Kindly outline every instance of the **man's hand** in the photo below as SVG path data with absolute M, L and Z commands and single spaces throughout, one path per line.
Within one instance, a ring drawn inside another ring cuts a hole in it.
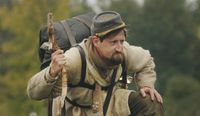
M 151 98 L 151 100 L 152 100 L 156 99 L 158 102 L 163 103 L 163 100 L 161 96 L 154 88 L 146 87 L 142 87 L 141 89 L 140 87 L 140 92 L 143 97 L 146 97 L 146 94 L 149 94 Z
M 65 65 L 66 61 L 64 54 L 63 55 L 64 51 L 62 50 L 58 50 L 54 52 L 51 57 L 50 71 L 49 72 L 52 77 L 56 77 L 61 70 L 64 65 Z

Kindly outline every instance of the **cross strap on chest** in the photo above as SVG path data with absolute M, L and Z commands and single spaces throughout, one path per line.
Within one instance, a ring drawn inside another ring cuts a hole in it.
M 81 76 L 80 80 L 78 84 L 74 85 L 70 83 L 69 82 L 68 87 L 72 88 L 77 87 L 82 87 L 94 90 L 95 88 L 95 84 L 92 85 L 85 82 L 86 74 L 86 70 L 87 66 L 86 61 L 85 53 L 83 49 L 80 45 L 75 46 L 78 48 L 81 58 L 81 67 L 82 65 L 81 70 Z M 127 83 L 127 76 L 126 65 L 124 61 L 122 64 L 122 75 L 121 73 L 122 80 L 119 81 L 124 85 L 128 84 Z M 104 86 L 103 85 L 102 90 L 109 90 L 107 89 L 111 86 L 109 85 L 108 86 Z
M 86 74 L 86 70 L 87 66 L 86 61 L 85 53 L 83 49 L 80 45 L 75 46 L 78 48 L 81 58 L 81 66 L 82 64 L 81 71 L 81 78 L 78 84 L 74 85 L 69 83 L 68 86 L 70 88 L 81 87 L 89 89 L 95 90 L 96 86 L 96 84 L 91 85 L 85 82 Z M 101 87 L 101 91 L 102 90 L 108 91 L 107 94 L 105 101 L 103 105 L 103 115 L 105 116 L 109 105 L 110 100 L 112 95 L 113 87 L 114 87 L 116 83 L 115 81 L 117 70 L 118 69 L 115 69 L 112 75 L 111 79 L 111 83 L 110 85 Z M 127 78 L 126 74 L 127 76 L 126 65 L 124 61 L 122 64 L 122 75 L 121 73 L 122 78 L 121 82 L 124 87 L 127 83 Z M 92 108 L 92 106 L 90 105 L 82 105 L 77 103 L 76 101 L 72 100 L 71 100 L 67 97 L 66 96 L 66 100 L 71 104 L 75 106 L 77 106 L 83 108 Z

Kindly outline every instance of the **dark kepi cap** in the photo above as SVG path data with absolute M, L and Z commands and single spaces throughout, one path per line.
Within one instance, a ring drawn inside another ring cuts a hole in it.
M 93 19 L 93 21 L 91 27 L 91 35 L 96 35 L 100 37 L 102 37 L 113 31 L 126 27 L 126 24 L 123 22 L 119 13 L 112 11 L 106 11 L 102 12 L 96 15 Z

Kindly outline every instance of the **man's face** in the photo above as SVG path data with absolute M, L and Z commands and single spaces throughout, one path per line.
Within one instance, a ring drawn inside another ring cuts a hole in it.
M 93 41 L 95 47 L 97 51 L 101 58 L 110 64 L 114 65 L 118 65 L 118 64 L 122 63 L 122 62 L 124 58 L 123 48 L 123 44 L 125 40 L 125 38 L 124 31 L 122 30 L 117 33 L 111 35 L 106 38 L 105 38 L 101 43 L 100 38 L 96 38 L 97 40 L 95 42 Z

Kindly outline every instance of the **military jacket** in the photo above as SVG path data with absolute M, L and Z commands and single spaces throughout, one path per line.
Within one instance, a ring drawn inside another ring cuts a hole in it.
M 154 88 L 154 84 L 156 80 L 156 74 L 154 70 L 155 66 L 153 59 L 148 50 L 144 50 L 143 48 L 136 46 L 130 45 L 126 42 L 124 42 L 124 50 L 126 66 L 127 72 L 135 72 L 136 74 L 135 80 L 138 87 L 140 88 L 146 86 Z M 27 92 L 30 98 L 38 100 L 49 98 L 54 98 L 53 107 L 53 112 L 52 110 L 53 116 L 57 115 L 56 114 L 57 106 L 56 102 L 57 98 L 61 93 L 61 79 L 58 77 L 55 78 L 50 76 L 49 71 L 49 66 L 36 74 L 29 80 L 27 88 Z M 132 90 L 123 89 L 116 85 L 113 90 L 109 106 L 107 112 L 107 116 L 126 116 L 130 115 L 130 111 L 128 105 L 128 99 L 129 95 Z M 94 63 L 90 58 L 90 54 L 88 53 L 88 49 L 87 45 L 89 40 L 84 40 L 80 45 L 83 49 L 85 53 L 86 61 L 87 65 L 86 72 L 86 77 L 85 82 L 92 85 L 96 82 L 102 86 L 106 86 L 110 84 L 111 78 L 112 73 L 114 69 L 110 69 L 107 74 L 106 77 L 101 75 Z M 81 59 L 80 54 L 78 48 L 74 47 L 65 52 L 65 56 L 67 61 L 66 65 L 68 78 L 68 83 L 75 85 L 79 83 L 81 75 Z M 73 88 L 68 88 L 68 92 L 67 95 L 69 99 L 74 100 L 79 104 L 84 105 L 92 105 L 92 96 L 93 90 L 87 88 L 81 87 L 75 87 Z M 89 116 L 95 115 L 91 109 L 77 107 L 65 101 L 65 107 L 67 115 L 80 116 L 84 115 Z M 115 81 L 117 82 L 121 76 L 122 68 L 121 63 L 118 68 Z M 102 96 L 104 102 L 108 91 L 103 91 L 103 95 Z

